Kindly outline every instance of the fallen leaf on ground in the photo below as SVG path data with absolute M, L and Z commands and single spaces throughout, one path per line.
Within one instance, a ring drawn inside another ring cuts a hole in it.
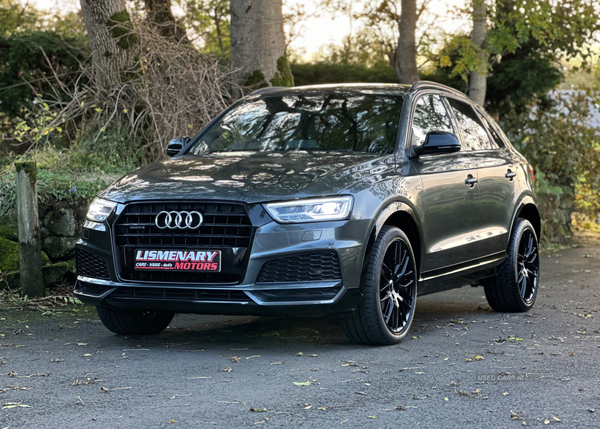
M 513 412 L 511 409 L 510 411 L 511 415 L 510 418 L 514 420 L 523 419 L 522 414 L 520 411 L 516 412 Z
M 265 412 L 268 410 L 265 408 L 250 408 L 250 411 L 253 412 Z
M 468 362 L 484 360 L 485 359 L 484 357 L 480 355 L 477 355 L 471 358 L 466 358 L 465 361 Z
M 312 383 L 310 381 L 307 381 L 303 382 L 292 382 L 297 386 L 310 386 Z

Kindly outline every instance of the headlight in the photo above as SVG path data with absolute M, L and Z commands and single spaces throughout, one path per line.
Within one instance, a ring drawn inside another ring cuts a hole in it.
M 117 203 L 109 201 L 99 198 L 95 198 L 92 202 L 88 210 L 87 219 L 96 222 L 101 222 L 105 221 L 114 209 L 116 207 Z
M 324 221 L 339 220 L 348 218 L 351 211 L 353 200 L 353 196 L 342 196 L 329 198 L 302 200 L 280 203 L 275 203 L 265 204 L 265 208 L 276 221 L 283 223 L 294 223 Z

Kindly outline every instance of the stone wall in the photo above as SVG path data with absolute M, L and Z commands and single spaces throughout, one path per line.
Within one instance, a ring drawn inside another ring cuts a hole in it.
M 64 206 L 60 202 L 55 205 L 39 205 L 40 226 L 42 243 L 42 256 L 44 283 L 47 287 L 60 282 L 74 279 L 75 273 L 74 255 L 75 251 L 75 244 L 81 233 L 87 210 L 88 202 L 83 201 L 77 206 Z M 7 286 L 13 289 L 19 287 L 19 266 L 17 212 L 14 208 L 0 219 L 0 289 Z
M 556 243 L 564 243 L 568 242 L 572 234 L 572 214 L 574 211 L 574 201 L 573 196 L 565 193 L 558 195 L 547 193 L 538 193 L 537 196 L 542 219 L 542 236 L 545 241 Z

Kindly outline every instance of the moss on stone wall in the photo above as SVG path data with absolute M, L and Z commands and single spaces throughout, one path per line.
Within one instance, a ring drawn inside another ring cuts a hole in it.
M 17 229 L 7 225 L 0 225 L 0 237 L 2 237 L 13 241 L 17 241 L 18 239 L 18 231 Z
M 0 271 L 5 272 L 12 271 L 16 271 L 19 266 L 19 247 L 18 243 L 14 242 L 0 236 Z
M 12 241 L 0 236 L 0 272 L 18 271 L 20 265 L 19 248 L 19 243 Z M 41 253 L 41 260 L 42 266 L 50 265 L 50 260 L 47 254 L 43 250 Z
M 117 39 L 117 45 L 122 49 L 127 50 L 138 41 L 138 37 L 133 31 L 133 25 L 127 11 L 123 10 L 112 15 L 106 23 L 110 30 L 113 38 Z
M 271 81 L 272 86 L 294 86 L 294 79 L 292 74 L 290 65 L 286 56 L 284 55 L 277 60 L 277 71 Z

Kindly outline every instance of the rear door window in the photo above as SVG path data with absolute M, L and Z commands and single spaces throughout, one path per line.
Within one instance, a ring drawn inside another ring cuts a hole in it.
M 478 115 L 470 105 L 452 98 L 447 98 L 462 133 L 463 144 L 466 150 L 483 150 L 498 149 L 497 145 L 491 141 Z
M 491 121 L 484 115 L 480 114 L 480 116 L 489 134 L 492 138 L 492 143 L 499 148 L 501 148 L 505 147 L 505 144 L 499 134 L 496 130 L 497 129 Z

